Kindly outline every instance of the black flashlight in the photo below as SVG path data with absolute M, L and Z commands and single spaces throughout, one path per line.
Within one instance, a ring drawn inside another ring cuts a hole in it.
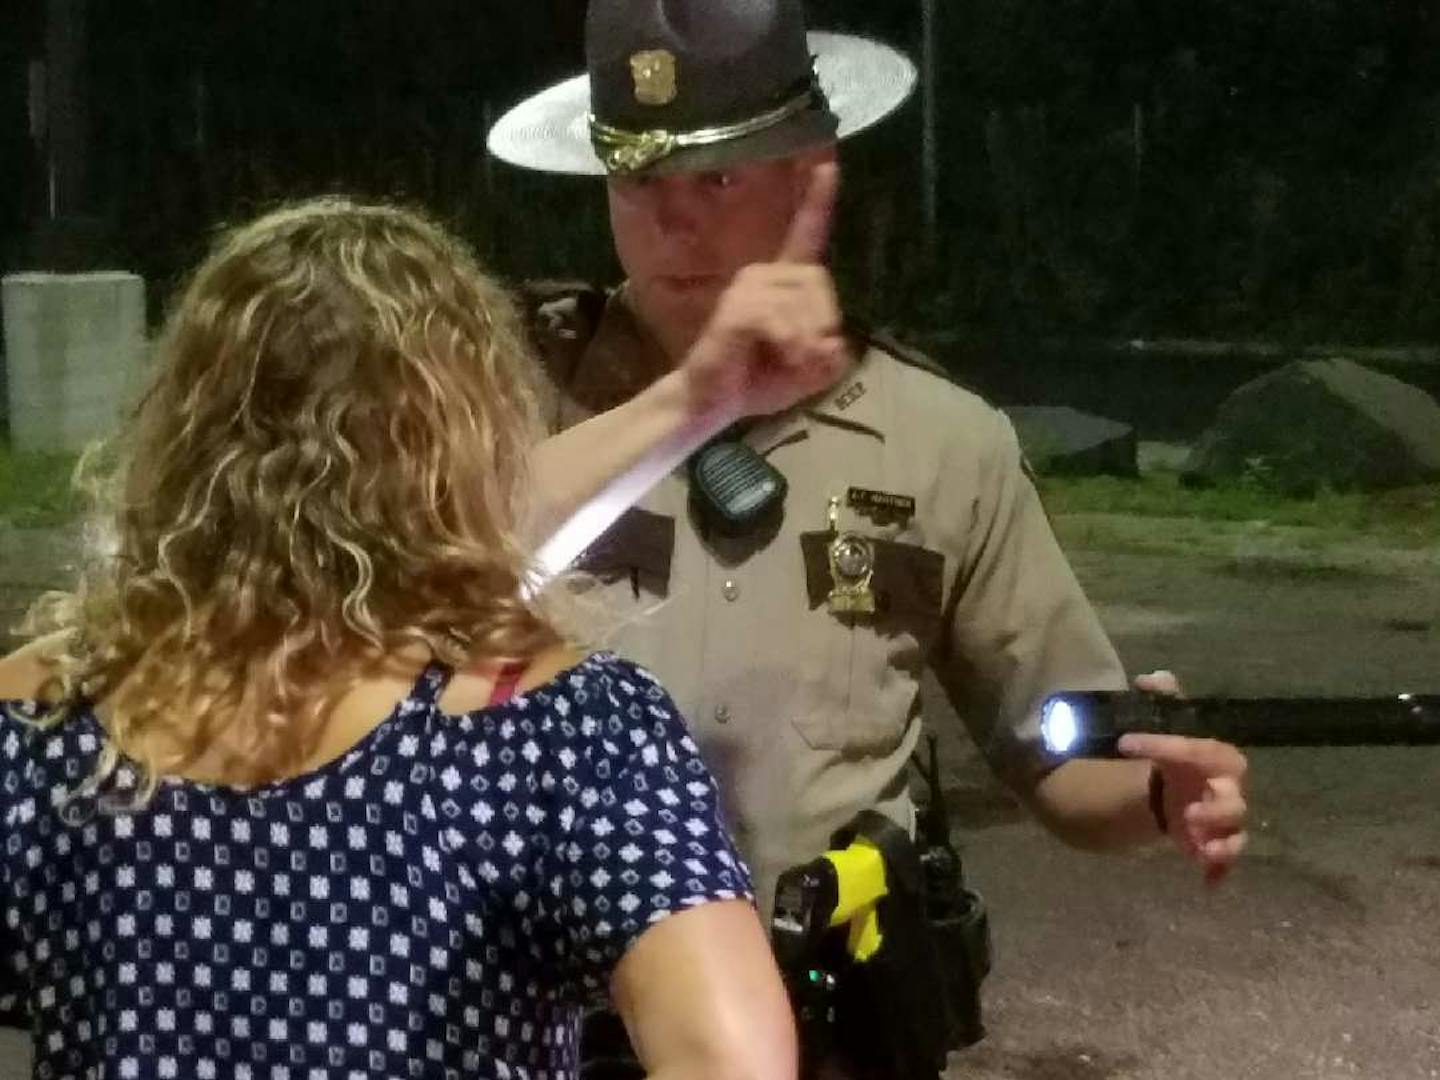
M 1118 741 L 1125 733 L 1139 732 L 1213 738 L 1244 746 L 1440 745 L 1440 695 L 1401 694 L 1378 697 L 1248 698 L 1215 697 L 1184 699 L 1134 690 L 1126 691 L 1066 691 L 1048 697 L 1041 709 L 1041 734 L 1046 751 L 1061 757 L 1119 757 Z

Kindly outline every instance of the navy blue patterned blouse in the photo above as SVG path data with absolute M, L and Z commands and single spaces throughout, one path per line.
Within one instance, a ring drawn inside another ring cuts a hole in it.
M 715 788 L 668 695 L 645 670 L 599 652 L 548 683 L 502 704 L 460 715 L 443 714 L 435 704 L 449 674 L 433 665 L 387 719 L 340 759 L 299 777 L 244 792 L 169 778 L 146 807 L 129 813 L 65 798 L 93 770 L 103 733 L 88 708 L 47 732 L 28 725 L 34 703 L 0 704 L 0 808 L 5 826 L 0 878 L 0 1006 L 29 1016 L 37 1077 L 138 1078 L 560 1078 L 575 1075 L 578 1009 L 601 995 L 622 952 L 648 925 L 681 908 L 750 895 L 748 875 L 725 834 Z M 134 790 L 135 772 L 122 765 L 117 790 Z

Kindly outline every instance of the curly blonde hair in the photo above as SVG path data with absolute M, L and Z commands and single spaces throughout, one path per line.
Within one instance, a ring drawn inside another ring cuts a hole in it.
M 228 747 L 226 778 L 245 785 L 285 776 L 308 757 L 325 711 L 370 664 L 416 643 L 454 666 L 475 657 L 528 656 L 561 638 L 539 603 L 521 595 L 529 560 L 520 540 L 529 449 L 540 433 L 531 364 L 514 304 L 459 241 L 419 214 L 398 208 L 325 197 L 278 210 L 225 234 L 183 289 L 158 342 L 157 370 L 133 417 L 112 474 L 114 551 L 84 574 L 76 592 L 49 596 L 33 613 L 30 630 L 65 630 L 51 683 L 59 688 L 55 719 L 77 700 L 104 701 L 107 748 L 87 787 L 97 791 L 124 756 L 140 767 L 142 801 L 164 773 L 180 771 L 220 745 Z

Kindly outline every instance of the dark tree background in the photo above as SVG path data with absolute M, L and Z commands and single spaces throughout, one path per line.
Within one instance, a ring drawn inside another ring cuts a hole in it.
M 837 262 L 855 303 L 882 321 L 970 336 L 1178 336 L 1392 344 L 1440 337 L 1440 23 L 1426 0 L 935 0 L 939 229 L 922 236 L 921 111 L 917 103 L 850 146 Z M 583 0 L 304 0 L 9 0 L 0 11 L 0 264 L 5 269 L 106 264 L 142 272 L 157 302 L 204 247 L 211 229 L 287 197 L 333 189 L 420 202 L 464 233 L 504 276 L 613 276 L 598 183 L 524 175 L 485 158 L 486 123 L 522 95 L 580 69 Z M 811 0 L 812 24 L 870 33 L 920 55 L 920 0 Z M 53 214 L 52 142 L 59 131 L 33 87 L 53 89 L 59 62 L 84 136 Z M 56 59 L 54 19 L 83 28 L 83 56 Z

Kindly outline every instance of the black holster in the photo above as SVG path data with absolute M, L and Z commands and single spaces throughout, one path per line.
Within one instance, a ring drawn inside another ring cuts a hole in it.
M 833 1053 L 852 1075 L 870 1080 L 917 1080 L 944 1072 L 948 1051 L 977 1042 L 981 1035 L 979 984 L 989 966 L 988 930 L 983 904 L 977 894 L 962 889 L 958 860 L 948 865 L 929 851 L 921 851 L 907 833 L 881 814 L 867 810 L 834 839 L 840 849 L 862 835 L 880 850 L 886 862 L 887 893 L 877 906 L 884 940 L 878 952 L 864 963 L 852 960 L 837 943 L 843 940 L 843 930 L 835 931 L 826 945 L 826 960 L 835 967 L 834 1028 L 825 1046 L 802 1045 L 803 1073 L 812 1074 Z
M 802 1076 L 815 1076 L 824 1061 L 838 1060 L 853 1080 L 921 1080 L 944 1072 L 947 1054 L 983 1039 L 980 987 L 992 964 L 987 912 L 979 894 L 965 887 L 960 858 L 947 836 L 930 829 L 923 848 L 884 815 L 866 810 L 834 838 L 834 847 L 843 848 L 862 835 L 880 851 L 886 863 L 887 894 L 877 905 L 884 941 L 878 953 L 861 964 L 847 954 L 844 927 L 825 932 L 812 946 L 797 950 L 776 939 L 777 954 L 796 1014 L 801 1038 Z M 581 1042 L 583 1080 L 637 1080 L 644 1075 L 630 1048 L 623 1025 L 614 1014 L 601 1009 L 587 1017 Z

